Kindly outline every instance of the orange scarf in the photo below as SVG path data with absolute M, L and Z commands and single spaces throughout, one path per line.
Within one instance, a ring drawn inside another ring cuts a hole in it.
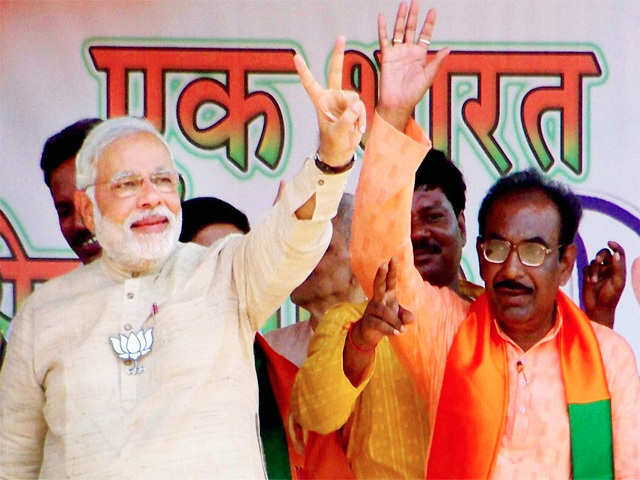
M 351 470 L 341 443 L 340 432 L 323 435 L 310 431 L 303 456 L 297 453 L 290 439 L 286 427 L 290 411 L 290 398 L 295 376 L 298 370 L 295 365 L 272 349 L 263 336 L 257 333 L 255 343 L 263 352 L 267 360 L 267 370 L 272 390 L 279 410 L 280 420 L 286 433 L 286 440 L 291 474 L 291 478 L 300 480 L 315 479 L 351 479 L 355 478 Z M 271 413 L 277 415 L 278 411 Z
M 427 464 L 427 478 L 488 478 L 492 473 L 505 426 L 508 404 L 508 375 L 505 343 L 499 336 L 490 312 L 486 294 L 478 298 L 457 333 L 448 355 L 431 448 Z M 573 478 L 613 478 L 613 470 L 610 397 L 598 343 L 588 318 L 566 295 L 559 291 L 556 299 L 557 313 L 563 321 L 557 339 L 570 422 Z

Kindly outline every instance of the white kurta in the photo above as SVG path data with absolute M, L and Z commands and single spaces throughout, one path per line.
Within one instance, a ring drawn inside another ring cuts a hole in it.
M 288 184 L 279 203 L 254 230 L 245 236 L 232 235 L 206 249 L 194 244 L 181 244 L 163 266 L 156 271 L 136 277 L 119 270 L 105 257 L 44 284 L 29 298 L 13 322 L 13 333 L 0 379 L 0 478 L 264 478 L 257 420 L 257 391 L 252 348 L 255 331 L 317 264 L 331 239 L 331 224 L 348 175 L 324 175 L 308 160 L 301 173 Z M 115 355 L 108 337 L 141 329 L 152 327 L 155 339 L 151 352 L 139 361 L 146 371 L 140 375 L 128 375 L 129 366 Z M 294 211 L 316 192 L 316 209 L 312 220 L 297 220 Z M 157 315 L 152 314 L 152 305 L 157 304 Z

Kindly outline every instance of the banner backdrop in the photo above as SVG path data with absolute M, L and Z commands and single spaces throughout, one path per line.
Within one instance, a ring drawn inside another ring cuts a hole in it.
M 317 2 L 248 0 L 175 2 L 97 1 L 0 1 L 0 6 L 0 236 L 0 273 L 3 278 L 2 313 L 10 317 L 36 284 L 78 265 L 59 231 L 54 208 L 38 165 L 45 138 L 82 117 L 147 116 L 167 136 L 187 185 L 187 197 L 215 195 L 243 209 L 255 225 L 272 203 L 280 180 L 290 178 L 317 146 L 316 116 L 294 70 L 293 53 L 302 53 L 316 76 L 324 82 L 328 58 L 336 35 L 345 34 L 348 40 L 343 82 L 360 93 L 371 119 L 378 85 L 376 16 L 382 11 L 392 26 L 396 2 L 363 0 Z M 640 74 L 634 42 L 639 41 L 640 7 L 633 2 L 495 0 L 491 2 L 449 0 L 423 4 L 422 21 L 427 5 L 436 7 L 439 15 L 431 50 L 452 46 L 433 87 L 414 113 L 439 149 L 445 150 L 464 173 L 468 185 L 467 226 L 469 239 L 462 264 L 469 279 L 479 282 L 474 244 L 478 204 L 491 184 L 503 174 L 532 166 L 572 186 L 580 195 L 585 211 L 577 242 L 580 253 L 577 268 L 565 292 L 578 301 L 582 267 L 611 238 L 626 248 L 628 271 L 640 252 L 640 221 L 637 142 L 640 113 L 636 84 Z M 640 310 L 629 280 L 618 309 L 615 329 L 630 341 L 640 357 Z M 294 322 L 298 313 L 288 304 L 269 326 Z M 353 192 L 359 175 L 356 168 L 347 190 Z

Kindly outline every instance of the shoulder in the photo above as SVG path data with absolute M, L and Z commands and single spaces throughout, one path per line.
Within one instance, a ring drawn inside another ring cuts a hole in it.
M 105 277 L 101 269 L 98 264 L 101 261 L 97 260 L 90 265 L 81 265 L 66 274 L 53 278 L 38 286 L 35 289 L 29 296 L 25 302 L 24 307 L 30 306 L 34 307 L 52 302 L 59 302 L 59 301 L 72 298 L 85 292 L 94 290 L 101 282 Z
M 285 327 L 275 329 L 265 333 L 263 336 L 273 348 L 274 343 L 285 342 L 289 339 L 294 339 L 307 336 L 311 337 L 311 332 L 312 330 L 309 321 L 300 321 Z
M 601 354 L 605 368 L 608 377 L 629 377 L 638 380 L 638 375 L 636 359 L 633 351 L 630 345 L 620 334 L 609 328 L 591 321 L 591 323 L 599 345 Z

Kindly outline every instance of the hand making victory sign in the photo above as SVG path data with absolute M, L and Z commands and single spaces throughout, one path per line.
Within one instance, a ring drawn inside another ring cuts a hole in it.
M 415 38 L 419 7 L 417 0 L 413 0 L 407 13 L 407 5 L 403 1 L 398 8 L 391 44 L 387 36 L 387 23 L 383 14 L 378 15 L 378 33 L 381 52 L 381 68 L 379 102 L 377 108 L 378 114 L 397 129 L 403 131 L 417 103 L 421 100 L 432 83 L 443 60 L 450 52 L 449 48 L 440 49 L 431 61 L 426 61 L 436 18 L 435 9 L 429 10 L 417 39 Z
M 303 85 L 315 107 L 317 116 L 320 139 L 320 144 L 318 152 L 321 161 L 332 167 L 339 168 L 349 163 L 354 155 L 355 148 L 359 143 L 366 126 L 366 111 L 363 103 L 356 92 L 342 90 L 342 76 L 345 42 L 344 37 L 339 36 L 336 41 L 329 64 L 328 81 L 328 89 L 324 88 L 317 82 L 299 54 L 294 57 L 294 63 Z
M 404 326 L 413 322 L 413 314 L 398 305 L 396 296 L 397 274 L 397 260 L 393 258 L 389 261 L 379 266 L 374 281 L 373 297 L 369 302 L 361 318 L 352 324 L 349 330 L 345 344 L 343 358 L 344 373 L 354 386 L 359 384 L 367 368 L 371 363 L 371 358 L 375 353 L 375 349 L 378 344 L 385 336 L 396 335 L 404 331 Z

